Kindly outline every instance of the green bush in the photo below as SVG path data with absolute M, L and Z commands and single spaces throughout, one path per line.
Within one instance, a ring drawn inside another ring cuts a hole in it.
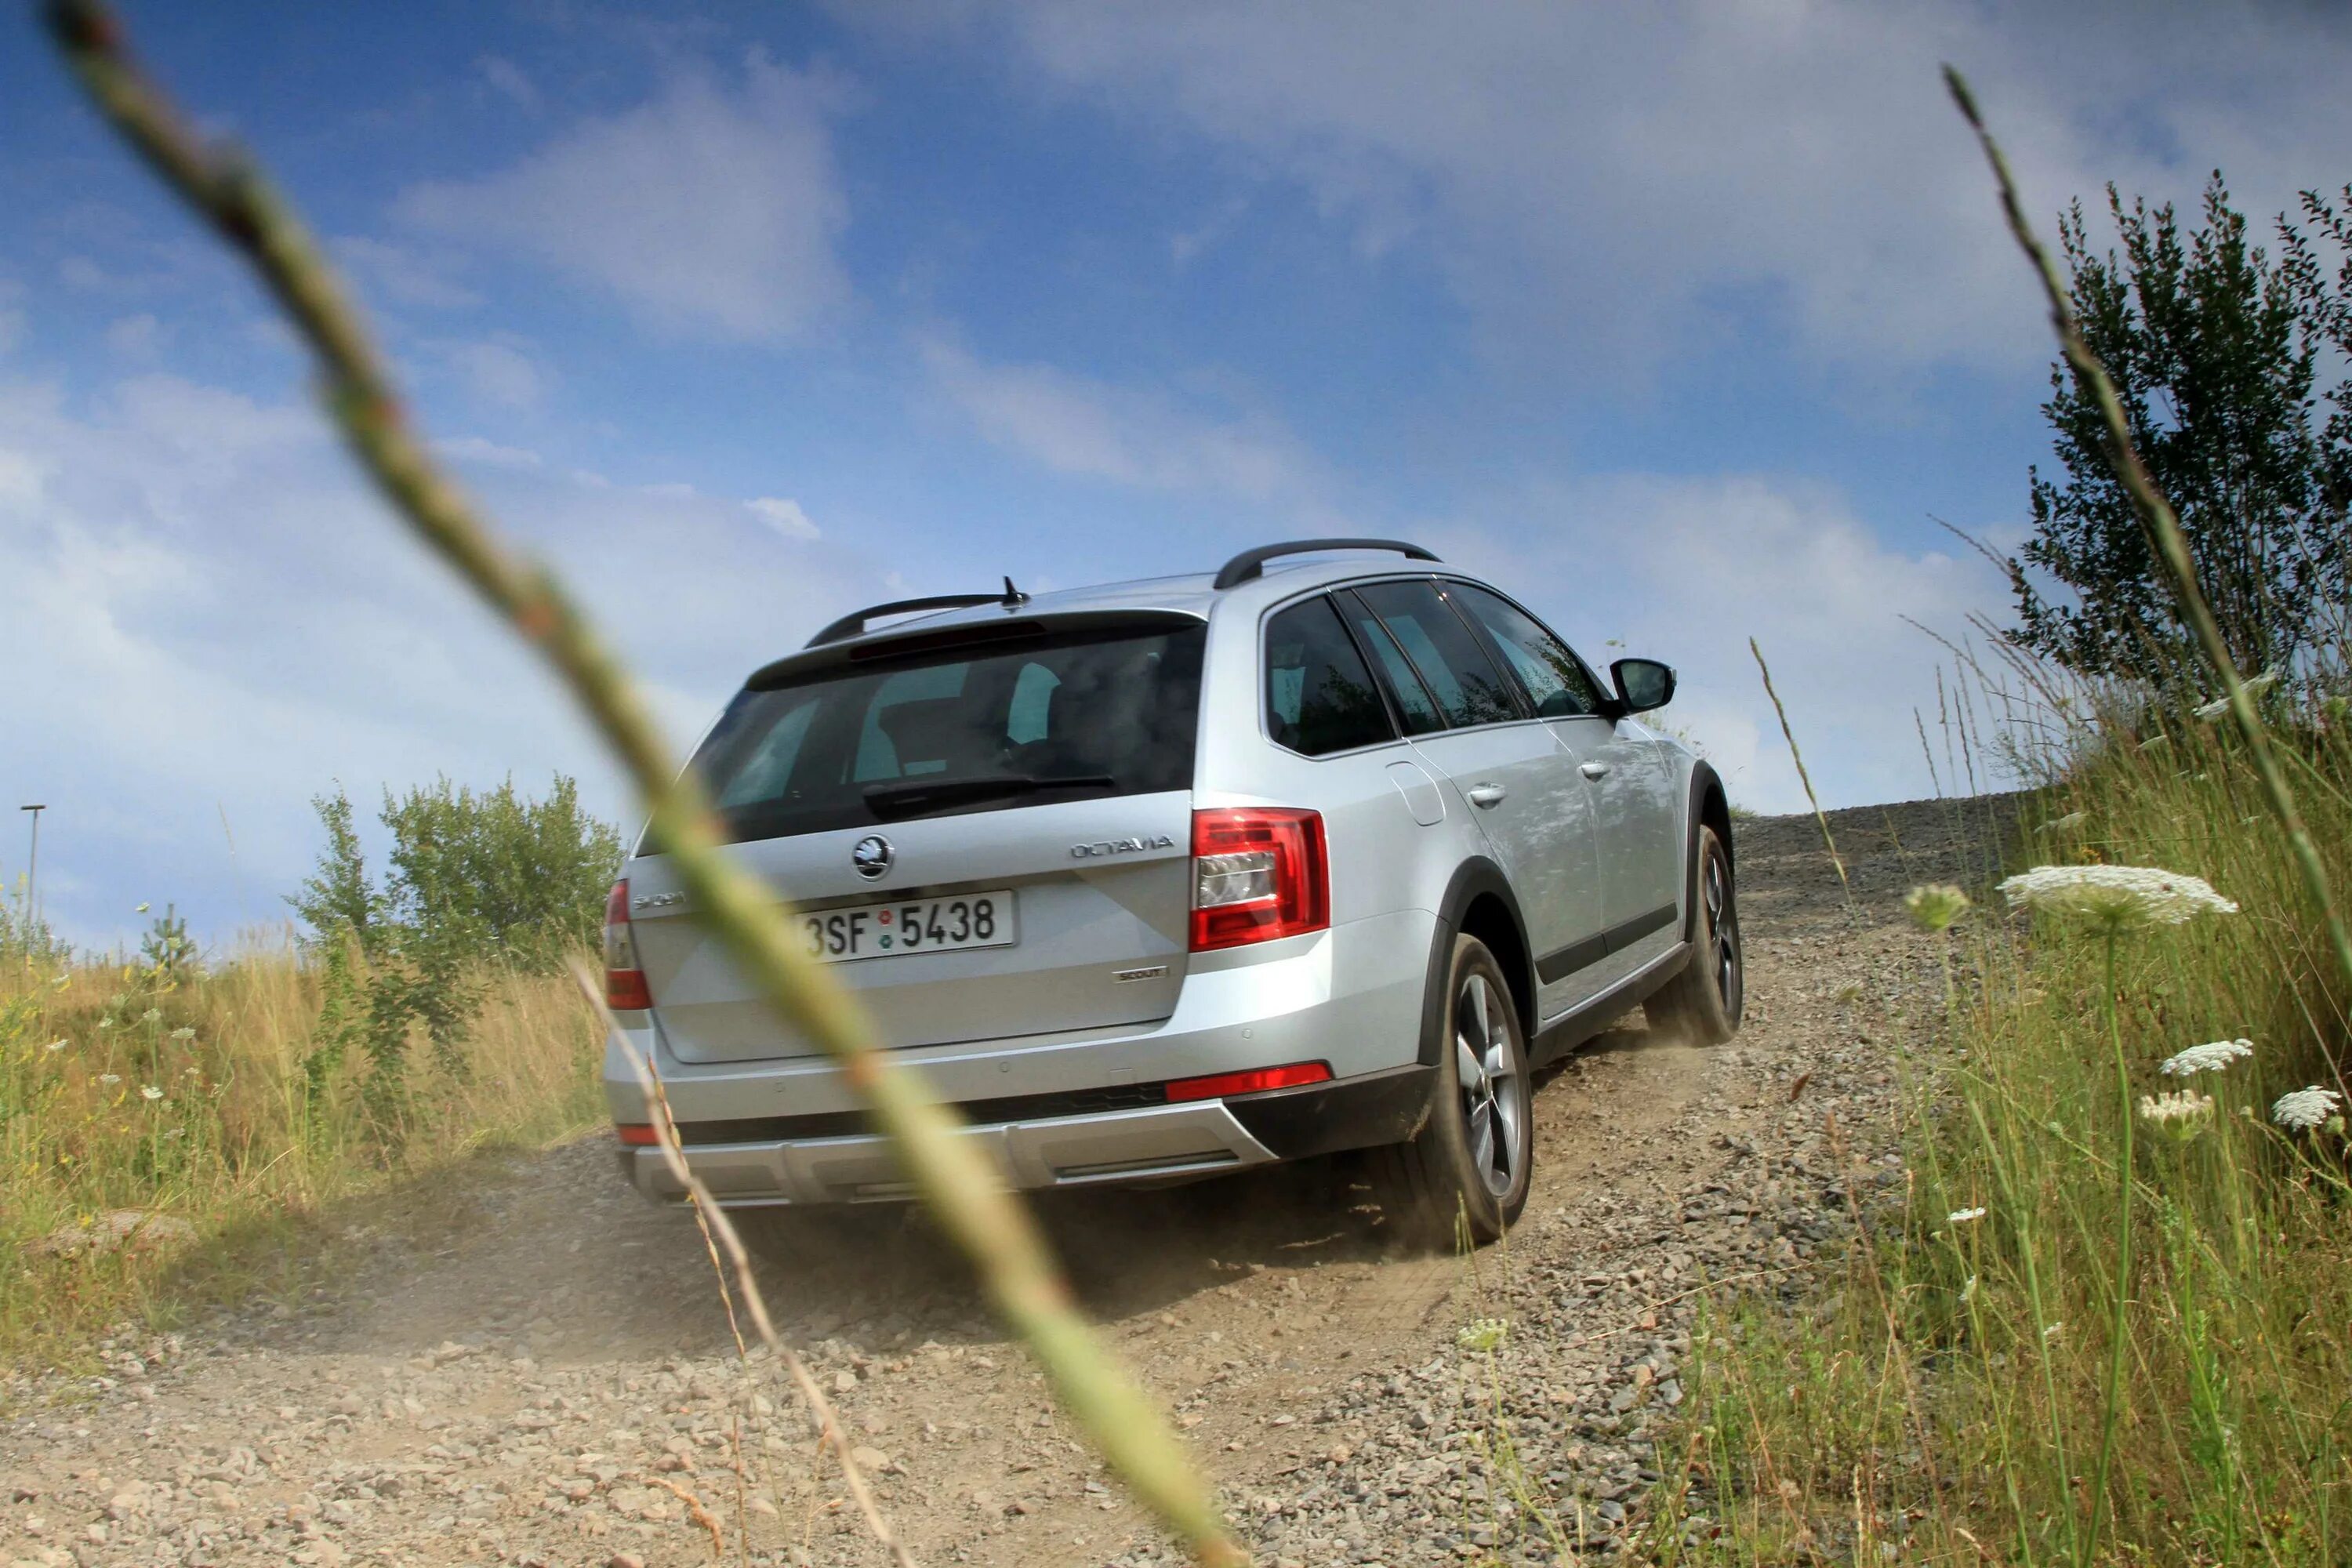
M 500 963 L 538 973 L 558 973 L 566 954 L 595 943 L 606 894 L 623 856 L 619 833 L 581 809 L 574 780 L 558 773 L 546 797 L 536 802 L 517 793 L 511 780 L 479 794 L 443 778 L 395 798 L 387 789 L 379 819 L 392 834 L 391 871 L 379 887 L 369 879 L 349 800 L 341 790 L 313 801 L 330 837 L 316 873 L 289 901 L 320 942 L 348 930 L 373 952 L 388 944 L 442 946 L 467 963 Z
M 467 1071 L 467 1037 L 488 973 L 557 973 L 568 953 L 591 946 L 601 926 L 604 900 L 623 853 L 618 831 L 581 810 L 574 781 L 559 773 L 542 801 L 520 796 L 510 780 L 480 794 L 442 779 L 397 798 L 387 789 L 379 819 L 391 833 L 390 869 L 380 883 L 371 879 L 350 802 L 341 791 L 313 800 L 328 838 L 314 874 L 289 901 L 305 923 L 321 973 L 321 1013 L 300 1073 L 306 1095 L 317 1101 L 356 1046 L 369 1060 L 362 1097 L 381 1129 L 403 1125 L 409 1046 L 421 1033 L 442 1071 L 461 1079 Z

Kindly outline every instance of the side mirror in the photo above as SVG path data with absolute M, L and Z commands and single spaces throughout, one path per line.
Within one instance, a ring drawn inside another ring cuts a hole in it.
M 1610 669 L 1622 711 L 1631 714 L 1652 710 L 1667 705 L 1675 691 L 1676 675 L 1672 668 L 1659 661 L 1643 658 L 1626 658 L 1614 661 Z

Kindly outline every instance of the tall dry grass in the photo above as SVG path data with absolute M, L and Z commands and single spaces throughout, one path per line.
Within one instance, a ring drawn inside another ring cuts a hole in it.
M 395 1102 L 360 1093 L 370 1062 L 352 1052 L 322 1074 L 321 973 L 289 949 L 255 946 L 212 968 L 181 973 L 134 964 L 13 965 L 0 971 L 0 1366 L 71 1352 L 94 1329 L 122 1320 L 169 1321 L 207 1299 L 227 1299 L 287 1270 L 290 1244 L 341 1201 L 431 1173 L 494 1146 L 535 1146 L 594 1121 L 604 1113 L 597 1076 L 602 1039 L 590 1009 L 566 979 L 497 973 L 484 976 L 486 1000 L 457 1074 L 418 1049 Z M 154 1215 L 121 1245 L 106 1246 L 104 1215 Z
M 2241 911 L 2120 936 L 2109 990 L 2106 940 L 2079 921 L 2007 911 L 1988 888 L 1951 936 L 1969 983 L 1948 1001 L 1949 1063 L 1916 1086 L 1902 1137 L 1909 1189 L 1883 1212 L 1805 1314 L 1757 1306 L 1722 1310 L 1698 1337 L 1690 1464 L 1660 1498 L 1664 1559 L 1759 1563 L 1789 1561 L 2336 1564 L 2352 1561 L 2352 1202 L 2343 1121 L 2296 1131 L 2273 1120 L 2279 1096 L 2312 1085 L 2340 1090 L 2348 1026 L 2333 956 L 2295 857 L 2269 820 L 2242 742 L 2227 723 L 2076 692 L 2066 710 L 2045 709 L 2030 751 L 2065 763 L 2011 855 L 2012 865 L 2147 865 L 2204 877 Z M 2293 708 L 2273 695 L 2273 748 L 2294 775 L 2314 840 L 2338 886 L 2352 875 L 2352 740 L 2340 702 Z M 2242 1037 L 2254 1054 L 2221 1070 L 2168 1078 L 2158 1068 L 2188 1047 Z M 2141 1099 L 2185 1089 L 2214 1102 L 2168 1121 L 2143 1114 Z M 1682 1540 L 1691 1513 L 1707 1516 L 1697 1546 Z

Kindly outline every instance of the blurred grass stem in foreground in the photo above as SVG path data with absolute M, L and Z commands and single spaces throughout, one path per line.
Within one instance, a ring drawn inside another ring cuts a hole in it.
M 835 1058 L 890 1142 L 921 1198 L 972 1263 L 997 1309 L 1029 1344 L 1059 1395 L 1114 1468 L 1204 1564 L 1245 1563 L 1163 1415 L 1114 1363 L 1080 1317 L 1029 1213 L 917 1075 L 891 1066 L 876 1048 L 863 1011 L 797 949 L 771 890 L 724 856 L 698 782 L 677 771 L 631 680 L 548 570 L 525 561 L 499 538 L 435 461 L 408 423 L 383 361 L 309 231 L 245 157 L 201 139 L 129 58 L 120 23 L 96 0 L 51 0 L 49 30 L 94 103 L 163 181 L 245 258 L 316 355 L 323 402 L 354 455 L 406 524 L 550 662 L 635 783 L 687 893 L 772 1009 Z

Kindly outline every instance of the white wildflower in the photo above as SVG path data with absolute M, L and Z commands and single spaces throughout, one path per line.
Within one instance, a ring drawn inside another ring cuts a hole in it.
M 1933 932 L 1943 931 L 1968 910 L 1971 902 L 1965 891 L 1951 884 L 1931 884 L 1915 887 L 1904 896 L 1903 903 L 1914 921 L 1924 930 Z
M 111 1086 L 119 1084 L 122 1081 L 119 1074 L 109 1073 L 100 1075 L 99 1081 L 103 1085 Z
M 1972 1301 L 1978 1288 L 1978 1277 L 1972 1274 L 1967 1279 L 1958 1295 L 1958 1302 L 1962 1305 L 1967 1305 Z
M 1954 1212 L 1948 1215 L 1947 1224 L 1957 1225 L 1972 1223 L 1984 1217 L 1988 1212 L 1986 1208 L 1980 1206 Z
M 180 1139 L 184 1133 L 184 1129 L 177 1127 L 167 1129 L 163 1135 L 166 1141 Z
M 2253 1050 L 2251 1040 L 2240 1038 L 2212 1042 L 2186 1048 L 2160 1064 L 2158 1071 L 2167 1076 L 2186 1077 L 2200 1072 L 2218 1072 L 2225 1069 L 2232 1061 L 2252 1057 Z
M 66 1039 L 61 1038 L 48 1043 L 46 1047 L 47 1051 L 52 1053 L 65 1049 L 68 1043 Z
M 2142 1096 L 2137 1114 L 2163 1132 L 2185 1143 L 2200 1134 L 2216 1110 L 2213 1097 L 2185 1089 L 2157 1096 Z
M 2258 696 L 2279 679 L 2279 670 L 2270 669 L 2241 682 L 2241 688 L 2250 698 Z M 2226 695 L 2199 706 L 2193 710 L 2197 718 L 2208 720 L 2218 719 L 2230 710 L 2230 700 Z
M 2046 1340 L 2053 1340 L 2065 1329 L 2065 1324 L 2061 1321 L 2044 1325 L 2042 1331 L 2042 1337 Z
M 97 1026 L 100 1030 L 108 1030 L 115 1026 L 117 1021 L 110 1016 L 105 1016 L 100 1019 Z
M 1465 1325 L 1457 1331 L 1457 1344 L 1462 1348 L 1475 1352 L 1487 1352 L 1498 1347 L 1508 1332 L 1508 1323 L 1504 1320 L 1482 1317 Z
M 160 1021 L 161 1016 L 160 1010 L 151 1007 L 142 1014 L 139 1021 L 143 1024 L 151 1024 Z
M 2336 1090 L 2314 1086 L 2289 1092 L 2279 1099 L 2272 1109 L 2272 1119 L 2278 1125 L 2294 1131 L 2320 1127 L 2335 1114 L 2342 1098 Z
M 194 1028 L 189 1026 L 183 1026 L 171 1031 L 170 1038 L 183 1042 L 192 1041 L 196 1034 Z
M 2149 868 L 2089 865 L 2038 867 L 2003 880 L 1999 889 L 2012 902 L 2055 913 L 2082 916 L 2114 931 L 2155 923 L 2181 924 L 2203 913 L 2237 913 L 2238 904 L 2220 895 L 2200 878 Z
M 141 1092 L 142 1099 L 151 1102 L 162 1100 L 163 1092 L 160 1087 L 152 1086 L 142 1086 Z

